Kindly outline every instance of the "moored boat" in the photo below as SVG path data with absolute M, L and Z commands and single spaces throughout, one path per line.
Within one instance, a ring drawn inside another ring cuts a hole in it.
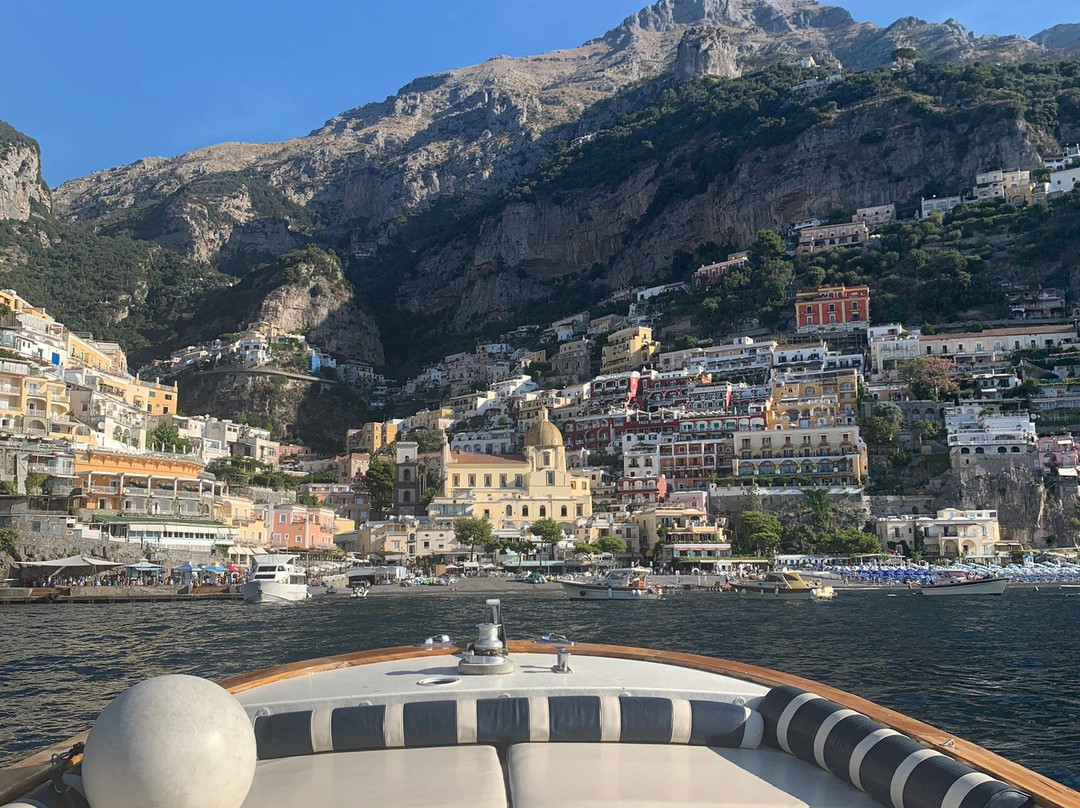
M 471 642 L 452 643 L 441 635 L 421 644 L 315 659 L 236 676 L 217 684 L 190 676 L 164 676 L 139 683 L 116 698 L 96 721 L 83 747 L 65 743 L 0 772 L 0 803 L 18 798 L 24 806 L 267 808 L 356 802 L 388 807 L 436 805 L 475 808 L 560 808 L 564 806 L 683 805 L 840 808 L 1079 808 L 1080 794 L 958 737 L 850 694 L 786 673 L 692 654 L 569 642 L 506 641 L 500 602 L 488 601 L 490 615 Z
M 245 603 L 289 603 L 302 601 L 309 597 L 307 575 L 304 569 L 294 564 L 295 556 L 270 554 L 254 556 L 248 582 L 241 586 L 241 592 Z
M 1009 579 L 1005 577 L 985 577 L 981 578 L 966 578 L 955 580 L 941 580 L 928 584 L 920 585 L 919 590 L 923 595 L 930 596 L 987 595 L 1002 595 L 1007 587 Z
M 765 598 L 777 600 L 822 600 L 834 598 L 836 593 L 832 586 L 823 585 L 816 581 L 804 579 L 798 572 L 784 571 L 766 572 L 760 579 L 736 581 L 732 586 L 742 598 Z
M 661 588 L 648 582 L 649 569 L 638 567 L 611 569 L 592 581 L 584 582 L 565 580 L 559 581 L 573 600 L 659 600 L 663 593 Z

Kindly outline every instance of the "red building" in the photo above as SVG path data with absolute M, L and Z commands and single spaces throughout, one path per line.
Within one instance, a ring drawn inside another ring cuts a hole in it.
M 868 328 L 870 320 L 870 291 L 868 285 L 848 287 L 840 285 L 823 287 L 799 293 L 796 298 L 796 314 L 797 328 L 799 332 L 822 330 L 852 330 Z
M 739 269 L 749 264 L 748 256 L 746 252 L 731 254 L 726 261 L 703 266 L 694 272 L 691 278 L 692 289 L 697 292 L 704 291 L 717 283 L 734 269 Z

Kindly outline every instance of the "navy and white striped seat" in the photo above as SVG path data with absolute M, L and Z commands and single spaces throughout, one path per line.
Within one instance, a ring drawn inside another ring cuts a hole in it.
M 882 804 L 891 808 L 1026 808 L 1034 803 L 1029 795 L 921 744 L 859 713 L 796 687 L 785 686 L 772 689 L 758 707 L 765 721 L 764 742 L 816 765 L 853 784 Z
M 758 748 L 764 728 L 761 715 L 746 707 L 730 703 L 687 699 L 594 695 L 554 696 L 424 701 L 297 711 L 256 717 L 254 725 L 259 759 L 271 759 L 323 752 L 422 747 L 472 743 L 502 745 L 526 742 L 573 742 L 672 743 L 734 748 Z

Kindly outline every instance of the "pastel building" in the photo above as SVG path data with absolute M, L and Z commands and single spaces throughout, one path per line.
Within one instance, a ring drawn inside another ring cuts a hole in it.
M 870 288 L 864 285 L 850 287 L 839 285 L 822 287 L 798 293 L 795 302 L 797 328 L 799 332 L 822 330 L 847 330 L 866 329 L 870 321 Z

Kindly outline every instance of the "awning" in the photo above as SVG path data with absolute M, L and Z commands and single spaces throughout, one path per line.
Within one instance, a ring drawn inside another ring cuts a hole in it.
M 37 569 L 50 575 L 55 574 L 61 570 L 66 570 L 73 573 L 81 572 L 94 574 L 123 565 L 118 562 L 114 562 L 90 556 L 72 556 L 59 559 L 44 561 L 30 561 L 18 562 L 18 566 L 23 569 Z
M 153 564 L 144 558 L 133 564 L 124 565 L 126 569 L 138 572 L 156 572 L 163 571 L 163 566 Z

